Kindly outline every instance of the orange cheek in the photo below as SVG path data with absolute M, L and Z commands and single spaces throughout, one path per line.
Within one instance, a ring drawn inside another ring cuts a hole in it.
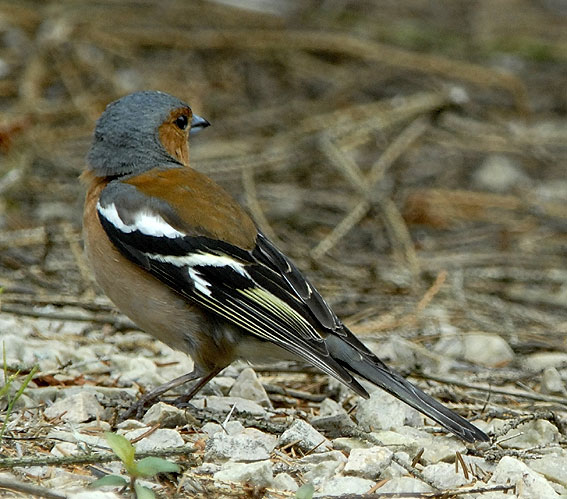
M 168 153 L 182 163 L 183 165 L 188 166 L 189 162 L 189 153 L 187 135 L 171 123 L 166 122 L 159 127 L 159 139 Z

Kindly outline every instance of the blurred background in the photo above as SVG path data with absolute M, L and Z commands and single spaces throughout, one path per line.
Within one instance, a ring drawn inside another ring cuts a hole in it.
M 191 140 L 192 165 L 225 186 L 252 214 L 260 226 L 310 276 L 337 311 L 365 340 L 385 342 L 384 357 L 395 357 L 423 347 L 444 355 L 463 333 L 482 333 L 484 341 L 497 336 L 504 346 L 504 356 L 482 360 L 460 343 L 451 351 L 471 362 L 494 366 L 521 366 L 525 356 L 549 351 L 564 355 L 567 324 L 567 3 L 563 0 L 371 0 L 81 1 L 0 1 L 0 281 L 3 312 L 19 315 L 82 318 L 119 327 L 111 307 L 94 284 L 82 253 L 81 224 L 83 189 L 78 182 L 96 119 L 109 102 L 135 90 L 159 88 L 184 100 L 213 125 Z M 392 330 L 398 343 L 388 343 Z

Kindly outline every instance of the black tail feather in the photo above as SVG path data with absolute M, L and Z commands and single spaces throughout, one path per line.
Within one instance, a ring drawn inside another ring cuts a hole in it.
M 482 431 L 454 412 L 444 406 L 439 402 L 409 382 L 396 372 L 390 369 L 369 351 L 365 347 L 363 352 L 349 344 L 339 336 L 329 335 L 326 341 L 331 356 L 347 369 L 383 389 L 397 398 L 434 420 L 444 428 L 468 442 L 481 441 L 488 441 L 489 437 Z

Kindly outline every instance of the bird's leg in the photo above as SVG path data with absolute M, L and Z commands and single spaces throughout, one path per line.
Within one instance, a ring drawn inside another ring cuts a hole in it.
M 185 394 L 180 396 L 173 401 L 173 405 L 178 407 L 186 404 L 197 394 L 199 390 L 220 372 L 224 368 L 216 368 L 207 374 L 196 381 L 191 387 L 190 391 Z
M 192 388 L 189 393 L 193 395 L 222 369 L 216 369 L 210 373 L 204 375 L 200 370 L 195 369 L 191 372 L 183 375 L 159 386 L 148 392 L 144 395 L 125 412 L 120 416 L 120 421 L 123 421 L 133 416 L 139 418 L 143 415 L 144 406 L 160 397 L 164 393 L 183 384 L 191 381 L 198 380 L 197 389 Z

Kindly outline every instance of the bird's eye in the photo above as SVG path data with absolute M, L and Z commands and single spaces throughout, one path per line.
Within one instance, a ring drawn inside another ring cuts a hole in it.
M 181 115 L 176 118 L 175 123 L 178 128 L 182 130 L 186 129 L 189 123 L 188 117 L 185 115 Z

